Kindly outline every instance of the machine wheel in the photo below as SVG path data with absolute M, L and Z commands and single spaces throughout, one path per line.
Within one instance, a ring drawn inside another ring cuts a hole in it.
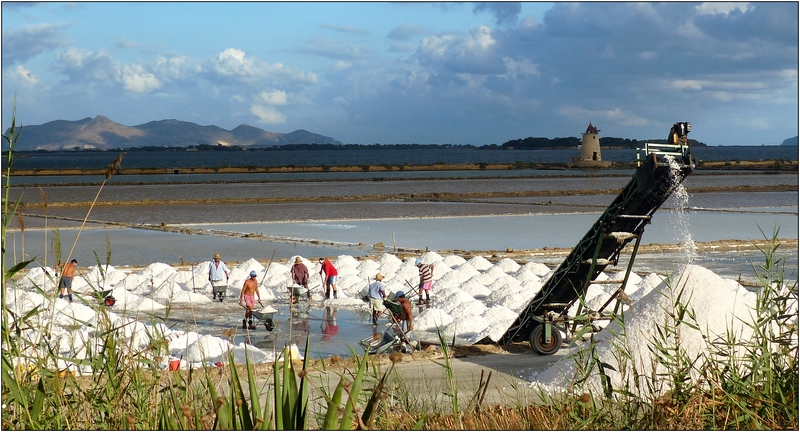
M 530 345 L 534 352 L 540 355 L 551 355 L 556 353 L 561 348 L 562 342 L 562 336 L 559 330 L 555 327 L 551 325 L 551 337 L 549 343 L 546 341 L 545 334 L 545 324 L 535 326 L 531 334 Z

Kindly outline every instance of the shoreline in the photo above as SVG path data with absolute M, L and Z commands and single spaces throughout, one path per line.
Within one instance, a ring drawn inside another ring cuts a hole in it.
M 569 163 L 512 163 L 492 164 L 484 163 L 462 164 L 450 164 L 438 163 L 423 165 L 392 164 L 374 165 L 308 166 L 279 166 L 273 167 L 261 166 L 229 167 L 143 168 L 118 168 L 116 175 L 211 174 L 301 173 L 357 172 L 452 171 L 480 171 L 529 169 L 556 170 L 578 169 L 594 172 L 601 172 L 607 170 L 632 169 L 636 167 L 636 162 L 610 162 L 609 167 L 577 167 Z M 798 172 L 798 161 L 776 160 L 752 161 L 734 161 L 697 161 L 697 169 Z M 10 176 L 50 176 L 105 175 L 106 167 L 94 169 L 11 169 Z

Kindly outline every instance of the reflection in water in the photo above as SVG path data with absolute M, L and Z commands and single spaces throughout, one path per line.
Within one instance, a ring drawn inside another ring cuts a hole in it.
M 326 306 L 325 310 L 325 314 L 320 327 L 322 331 L 322 341 L 330 341 L 338 333 L 339 329 L 336 320 L 338 309 L 334 307 Z

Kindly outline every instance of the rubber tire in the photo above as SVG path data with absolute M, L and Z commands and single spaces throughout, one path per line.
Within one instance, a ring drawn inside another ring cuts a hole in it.
M 543 325 L 538 325 L 533 329 L 531 334 L 530 345 L 533 351 L 540 355 L 552 355 L 559 351 L 562 345 L 562 336 L 559 330 L 555 327 L 551 325 L 551 338 L 550 343 L 545 343 L 545 326 Z

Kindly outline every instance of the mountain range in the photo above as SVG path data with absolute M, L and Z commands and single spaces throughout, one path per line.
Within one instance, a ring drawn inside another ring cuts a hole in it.
M 342 144 L 335 139 L 303 130 L 297 130 L 287 134 L 270 132 L 251 126 L 243 124 L 229 131 L 217 126 L 202 126 L 195 123 L 170 119 L 150 122 L 136 126 L 126 126 L 115 122 L 101 115 L 92 118 L 88 117 L 77 121 L 58 120 L 39 125 L 26 125 L 21 128 L 20 137 L 15 149 L 19 151 L 48 150 L 48 151 L 82 149 L 103 150 L 153 146 L 168 147 L 184 147 L 200 145 L 215 145 L 249 147 L 259 147 L 276 146 L 287 144 Z

